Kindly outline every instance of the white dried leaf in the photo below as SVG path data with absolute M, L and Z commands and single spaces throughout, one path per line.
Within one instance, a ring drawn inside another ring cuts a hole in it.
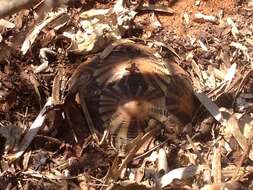
M 195 0 L 195 6 L 199 6 L 201 2 L 201 0 Z
M 234 64 L 232 64 L 230 68 L 228 70 L 225 76 L 224 77 L 224 81 L 227 82 L 231 82 L 233 79 L 235 75 L 237 70 L 236 71 L 237 65 L 235 62 Z
M 192 61 L 192 60 L 194 56 L 194 55 L 193 51 L 188 52 L 186 53 L 186 57 L 185 60 L 188 61 Z
M 211 72 L 212 72 L 216 79 L 220 80 L 224 80 L 225 74 L 221 69 L 218 69 L 214 67 L 213 66 L 211 71 L 208 72 Z M 212 73 L 208 73 L 210 74 Z
M 203 80 L 203 76 L 201 71 L 197 63 L 192 59 L 192 67 L 195 73 L 196 73 L 200 80 Z
M 157 17 L 155 13 L 152 13 L 151 19 L 153 27 L 155 28 L 153 29 L 159 29 L 163 26 L 162 25 Z
M 249 8 L 250 7 L 253 7 L 253 0 L 250 0 L 248 3 Z
M 160 178 L 160 183 L 162 188 L 167 186 L 168 185 L 173 182 L 173 180 L 177 179 L 181 180 L 185 180 L 199 174 L 201 172 L 208 168 L 207 167 L 202 165 L 198 166 L 191 166 L 179 168 L 173 170 L 169 172 Z
M 245 39 L 248 44 L 252 46 L 253 46 L 253 37 L 246 37 Z
M 50 97 L 47 102 L 42 109 L 39 114 L 36 118 L 27 132 L 21 141 L 17 146 L 15 153 L 8 155 L 7 158 L 11 160 L 14 160 L 18 158 L 23 155 L 26 150 L 34 138 L 35 136 L 42 127 L 43 127 L 46 116 L 45 114 L 44 116 L 45 110 L 46 112 L 46 107 L 52 105 L 52 100 Z
M 164 171 L 166 174 L 168 171 L 168 163 L 167 156 L 166 152 L 164 148 L 160 148 L 158 151 L 158 171 Z
M 210 89 L 214 89 L 216 86 L 216 80 L 213 72 L 211 72 L 209 79 L 209 87 Z
M 187 26 L 189 25 L 190 21 L 189 14 L 185 13 L 183 15 L 184 24 Z
M 88 19 L 99 16 L 102 16 L 108 13 L 110 9 L 91 9 L 89 10 L 84 12 L 80 14 L 80 18 L 84 19 Z
M 200 40 L 198 40 L 198 42 L 200 46 L 203 51 L 207 52 L 208 50 L 207 46 Z
M 224 121 L 225 122 L 220 111 L 219 112 L 219 107 L 206 95 L 204 93 L 200 92 L 201 93 L 195 93 L 196 96 L 199 100 L 209 112 L 217 121 L 224 125 Z
M 228 16 L 227 21 L 228 25 L 231 26 L 231 31 L 234 38 L 237 39 L 237 38 L 240 33 L 235 23 L 230 16 L 229 18 Z
M 42 30 L 44 28 L 51 22 L 53 21 L 60 16 L 65 12 L 66 12 L 66 9 L 59 9 L 59 11 L 54 13 L 53 16 L 50 17 L 40 23 L 39 25 L 35 26 L 31 33 L 28 35 L 22 45 L 21 50 L 21 51 L 24 56 L 35 41 L 37 37 Z
M 37 67 L 34 70 L 35 73 L 39 73 L 47 69 L 49 64 L 48 56 L 49 54 L 54 55 L 56 55 L 56 53 L 52 50 L 48 48 L 44 48 L 40 49 L 40 51 L 39 56 L 41 64 Z
M 237 49 L 242 51 L 244 55 L 247 59 L 249 62 L 250 58 L 250 57 L 248 53 L 248 48 L 244 45 L 238 42 L 231 42 L 230 46 L 235 47 Z
M 0 19 L 0 27 L 12 29 L 13 28 L 15 28 L 15 24 L 4 19 Z
M 196 44 L 197 39 L 195 37 L 189 36 L 187 37 L 189 37 L 190 45 L 193 46 L 194 46 L 195 42 Z
M 124 6 L 124 0 L 118 0 L 115 5 L 112 9 L 96 10 L 93 9 L 88 11 L 83 12 L 81 15 L 82 21 L 81 19 L 80 23 L 83 29 L 78 31 L 74 34 L 64 36 L 68 37 L 69 36 L 72 42 L 71 46 L 69 47 L 69 51 L 73 53 L 81 54 L 85 55 L 85 54 L 97 52 L 105 48 L 108 44 L 112 42 L 120 39 L 125 32 L 130 26 L 131 21 L 137 13 L 136 11 L 130 10 Z
M 174 10 L 166 6 L 159 4 L 152 4 L 148 3 L 150 4 L 143 4 L 140 8 L 139 6 L 138 10 L 143 11 L 152 11 L 165 13 L 170 14 L 174 14 L 175 12 Z
M 199 12 L 200 13 L 196 13 L 194 16 L 194 21 L 199 22 L 206 22 L 217 23 L 218 20 L 217 17 L 210 15 L 206 15 Z
M 225 141 L 224 146 L 224 147 L 228 154 L 232 152 L 232 150 L 228 142 Z
M 219 146 L 217 147 L 215 147 L 214 150 L 212 161 L 212 168 L 211 172 L 213 179 L 214 183 L 218 183 L 218 184 L 222 182 L 221 177 L 221 151 Z
M 155 151 L 154 150 L 151 154 L 146 160 L 150 162 L 155 162 L 158 158 L 158 153 Z

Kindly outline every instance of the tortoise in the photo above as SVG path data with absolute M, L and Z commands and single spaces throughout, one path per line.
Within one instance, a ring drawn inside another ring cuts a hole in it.
M 177 63 L 174 58 L 166 60 L 157 54 L 155 50 L 142 44 L 126 42 L 118 45 L 112 49 L 108 56 L 104 57 L 100 56 L 96 56 L 79 65 L 69 80 L 69 89 L 64 102 L 79 102 L 90 130 L 94 134 L 96 138 L 102 134 L 106 129 L 115 138 L 119 140 L 121 143 L 125 143 L 139 135 L 145 133 L 145 130 L 151 127 L 163 127 L 178 133 L 179 129 L 185 124 L 191 121 L 196 105 L 192 86 L 188 75 Z

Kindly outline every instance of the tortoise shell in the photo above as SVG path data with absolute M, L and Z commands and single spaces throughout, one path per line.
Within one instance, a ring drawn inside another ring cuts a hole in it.
M 79 66 L 71 77 L 69 91 L 67 97 L 79 94 L 81 99 L 85 100 L 91 121 L 96 129 L 101 132 L 108 128 L 112 135 L 122 139 L 130 139 L 135 137 L 140 133 L 145 132 L 145 129 L 152 126 L 163 127 L 172 127 L 176 124 L 184 124 L 190 121 L 195 108 L 193 91 L 190 80 L 185 71 L 172 60 L 168 61 L 163 60 L 154 50 L 143 45 L 130 43 L 126 43 L 118 46 L 113 49 L 109 56 L 103 59 L 98 56 L 83 63 Z

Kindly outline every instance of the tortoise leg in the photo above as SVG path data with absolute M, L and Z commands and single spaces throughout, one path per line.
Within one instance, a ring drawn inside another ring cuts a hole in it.
M 159 122 L 165 127 L 165 131 L 171 134 L 175 134 L 176 135 L 180 134 L 181 131 L 183 127 L 183 124 L 179 121 L 177 117 L 172 114 L 168 113 L 165 115 L 166 114 L 162 114 L 153 112 L 149 114 L 151 115 L 150 116 L 155 119 L 155 120 Z

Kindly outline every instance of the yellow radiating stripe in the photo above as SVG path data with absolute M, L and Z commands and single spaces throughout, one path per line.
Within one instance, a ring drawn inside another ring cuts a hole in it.
M 153 78 L 162 91 L 165 92 L 167 90 L 167 86 L 163 83 L 159 80 L 161 79 L 158 79 L 158 78 L 155 74 Z
M 155 89 L 152 85 L 148 85 L 148 86 L 147 90 L 143 93 L 143 98 L 147 97 L 151 94 L 150 93 L 154 91 Z
M 150 103 L 155 106 L 162 107 L 166 108 L 164 107 L 166 107 L 166 103 L 164 95 L 163 97 L 160 97 L 150 100 Z
M 104 102 L 104 101 L 113 103 L 117 103 L 117 99 L 106 95 L 101 95 L 99 99 L 100 99 L 100 102 Z
M 115 106 L 102 106 L 100 107 L 99 108 L 99 112 L 102 117 L 103 113 L 112 112 L 116 109 Z
M 98 76 L 105 72 L 107 71 L 105 70 L 111 70 L 111 67 L 113 67 L 113 64 L 105 64 L 101 65 L 101 67 L 95 68 L 94 69 L 94 76 L 96 77 L 100 77 Z
M 168 87 L 170 85 L 172 81 L 171 80 L 171 76 L 169 75 L 159 75 L 161 81 L 162 80 Z
M 113 89 L 119 94 L 121 99 L 127 99 L 128 96 L 123 92 L 122 92 L 121 88 L 117 85 L 115 85 Z
M 167 75 L 171 76 L 172 74 L 171 73 L 164 64 L 160 65 L 154 64 L 154 67 L 153 72 L 154 72 L 160 75 Z M 155 63 L 157 63 L 156 61 Z
M 102 85 L 106 83 L 106 80 L 107 82 L 110 78 L 111 76 L 112 78 L 112 74 L 110 69 L 109 71 L 104 73 L 96 78 L 97 83 L 100 85 Z
M 171 110 L 169 111 L 176 110 L 180 110 L 180 104 L 170 104 L 167 106 L 167 110 Z
M 140 96 L 140 95 L 142 91 L 142 87 L 140 86 L 138 86 L 138 88 L 136 92 L 135 96 L 138 96 L 136 97 Z
M 165 95 L 165 97 L 170 98 L 177 100 L 178 99 L 178 95 L 173 93 L 174 92 L 169 91 L 171 90 L 169 88 Z M 172 101 L 172 103 L 173 103 L 173 102 Z

